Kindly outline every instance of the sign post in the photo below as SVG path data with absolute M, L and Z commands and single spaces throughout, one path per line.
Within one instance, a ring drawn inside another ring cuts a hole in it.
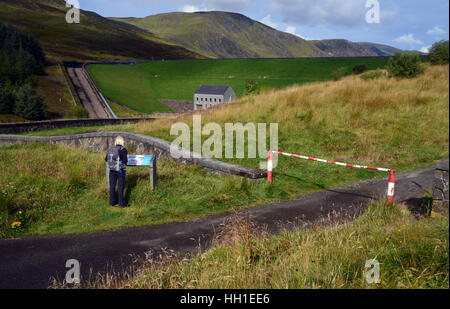
M 153 190 L 156 188 L 157 182 L 157 170 L 156 159 L 154 156 L 150 155 L 128 155 L 128 161 L 127 166 L 148 166 L 150 169 L 150 184 Z M 106 165 L 106 180 L 108 191 L 109 189 L 109 173 L 110 171 L 107 164 Z

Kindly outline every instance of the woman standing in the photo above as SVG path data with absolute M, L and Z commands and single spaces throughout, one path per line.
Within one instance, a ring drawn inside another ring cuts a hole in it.
M 105 160 L 110 171 L 109 175 L 110 197 L 110 205 L 113 206 L 119 204 L 119 208 L 125 208 L 130 206 L 124 201 L 124 191 L 126 180 L 126 168 L 128 161 L 128 152 L 124 145 L 124 140 L 122 136 L 118 136 L 115 141 L 115 145 L 109 150 L 105 158 Z M 118 182 L 118 189 L 116 194 L 116 185 Z M 116 199 L 118 194 L 118 200 Z

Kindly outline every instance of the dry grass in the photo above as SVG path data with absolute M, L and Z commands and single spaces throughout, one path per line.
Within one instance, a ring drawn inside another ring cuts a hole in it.
M 281 91 L 270 91 L 258 96 L 244 98 L 234 103 L 226 105 L 219 109 L 201 112 L 203 123 L 214 122 L 221 124 L 232 122 L 280 123 L 280 149 L 287 151 L 304 153 L 311 150 L 310 155 L 325 155 L 336 158 L 348 158 L 354 161 L 388 165 L 396 164 L 400 155 L 402 159 L 402 167 L 411 165 L 418 158 L 409 149 L 416 146 L 448 148 L 449 106 L 449 66 L 429 66 L 425 74 L 414 79 L 395 79 L 384 77 L 376 80 L 364 81 L 358 76 L 350 76 L 338 82 L 315 83 L 301 86 L 293 86 Z M 169 136 L 170 126 L 178 121 L 192 124 L 192 115 L 186 115 L 171 119 L 160 120 L 153 123 L 144 123 L 133 126 L 134 132 L 158 136 L 167 139 L 175 139 Z M 323 128 L 327 129 L 318 133 Z
M 144 289 L 294 289 L 302 288 L 327 289 L 354 288 L 358 289 L 379 288 L 448 288 L 448 218 L 444 217 L 415 219 L 402 205 L 388 205 L 384 203 L 377 203 L 370 206 L 363 216 L 350 222 L 337 222 L 328 227 L 318 226 L 308 230 L 300 230 L 277 236 L 270 236 L 255 229 L 253 225 L 247 221 L 235 220 L 229 223 L 226 232 L 216 239 L 212 248 L 206 252 L 195 255 L 190 259 L 180 258 L 169 252 L 164 256 L 154 259 L 149 258 L 141 268 L 136 269 L 131 273 L 101 277 L 94 286 L 103 288 Z M 380 284 L 368 284 L 365 279 L 365 262 L 371 259 L 376 259 L 381 263 Z

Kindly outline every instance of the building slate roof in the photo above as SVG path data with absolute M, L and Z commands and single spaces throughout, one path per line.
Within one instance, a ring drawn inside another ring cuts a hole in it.
M 230 88 L 230 86 L 226 86 L 208 85 L 202 85 L 196 90 L 195 94 L 217 95 L 224 95 L 226 91 Z

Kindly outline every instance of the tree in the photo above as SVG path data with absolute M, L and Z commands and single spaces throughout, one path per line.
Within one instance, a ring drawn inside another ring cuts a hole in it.
M 29 120 L 40 120 L 44 119 L 47 115 L 47 108 L 45 102 L 45 98 L 43 95 L 39 95 L 35 98 L 33 97 L 31 88 L 29 85 L 25 85 L 18 91 L 17 98 L 14 110 L 14 114 L 20 116 Z
M 11 114 L 14 112 L 15 96 L 13 92 L 12 88 L 8 83 L 4 82 L 2 83 L 0 80 L 0 114 Z
M 431 48 L 429 52 L 429 56 L 431 64 L 436 65 L 448 64 L 449 62 L 449 40 L 441 40 L 441 41 L 434 43 Z
M 406 52 L 396 52 L 394 57 L 389 60 L 388 67 L 389 76 L 394 77 L 413 78 L 419 75 L 424 73 L 424 68 L 421 62 L 420 55 L 416 53 Z
M 365 64 L 357 64 L 353 69 L 353 74 L 358 75 L 363 73 L 367 71 L 368 69 L 367 65 Z
M 246 92 L 248 95 L 255 94 L 259 94 L 260 92 L 260 87 L 258 81 L 254 80 L 247 80 L 246 83 L 245 88 L 246 86 Z

